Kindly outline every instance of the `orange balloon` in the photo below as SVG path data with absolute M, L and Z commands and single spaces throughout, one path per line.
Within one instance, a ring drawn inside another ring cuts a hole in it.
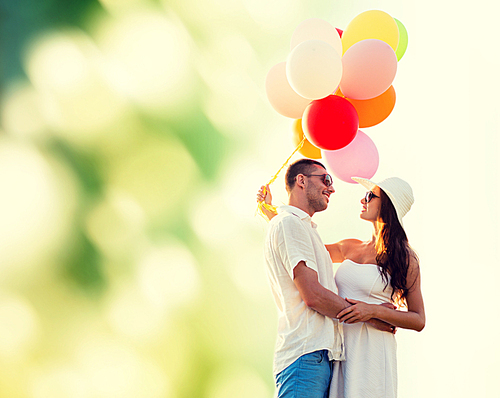
M 309 142 L 306 138 L 302 147 L 299 151 L 302 155 L 308 158 L 313 159 L 319 159 L 322 157 L 321 150 Z M 293 142 L 295 147 L 298 146 L 304 137 L 302 126 L 302 119 L 298 119 L 293 122 L 292 128 L 293 134 Z
M 373 126 L 379 124 L 389 116 L 394 108 L 396 100 L 396 94 L 392 84 L 384 93 L 374 98 L 366 100 L 357 100 L 349 98 L 346 98 L 355 108 L 358 114 L 359 120 L 359 127 L 364 128 Z M 340 90 L 335 95 L 343 96 Z

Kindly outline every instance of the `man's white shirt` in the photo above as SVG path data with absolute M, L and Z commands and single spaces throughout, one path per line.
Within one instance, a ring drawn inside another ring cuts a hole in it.
M 316 225 L 308 214 L 299 208 L 292 206 L 282 206 L 278 208 L 278 214 L 270 221 L 265 246 L 265 256 L 268 275 L 274 299 L 278 309 L 278 335 L 275 348 L 274 363 L 274 375 L 278 374 L 301 356 L 308 353 L 324 349 L 328 350 L 330 360 L 344 360 L 343 347 L 343 335 L 342 326 L 337 320 L 325 316 L 308 307 L 302 299 L 296 286 L 293 281 L 295 267 L 302 261 L 318 274 L 319 283 L 327 289 L 337 293 L 337 289 L 335 284 L 331 259 L 316 229 Z

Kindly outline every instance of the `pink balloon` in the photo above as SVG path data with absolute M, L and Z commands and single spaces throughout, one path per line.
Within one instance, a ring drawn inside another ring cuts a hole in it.
M 290 118 L 297 119 L 303 118 L 302 117 L 303 112 L 311 100 L 302 97 L 293 90 L 288 81 L 286 75 L 286 62 L 281 62 L 272 67 L 269 71 L 267 75 L 265 84 L 267 97 L 270 103 L 275 110 L 282 115 Z
M 322 150 L 322 157 L 328 168 L 336 177 L 345 182 L 355 184 L 351 177 L 357 176 L 369 179 L 373 177 L 378 168 L 379 162 L 379 156 L 378 151 L 373 141 L 359 129 L 353 141 L 342 149 L 332 151 L 326 150 Z
M 385 92 L 391 85 L 395 77 L 397 69 L 397 57 L 394 51 L 389 44 L 377 39 L 367 39 L 359 42 L 350 47 L 345 53 L 342 59 L 343 69 L 343 73 L 340 85 L 340 89 L 347 98 L 362 100 L 370 99 L 378 96 Z

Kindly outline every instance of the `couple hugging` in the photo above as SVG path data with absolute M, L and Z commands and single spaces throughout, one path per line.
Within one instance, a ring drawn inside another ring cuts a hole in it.
M 331 177 L 321 163 L 310 159 L 301 159 L 290 165 L 286 173 L 286 187 L 289 197 L 289 205 L 280 207 L 277 213 L 262 208 L 270 222 L 265 244 L 265 256 L 268 276 L 278 312 L 278 332 L 274 360 L 274 374 L 279 398 L 391 398 L 397 396 L 397 371 L 395 331 L 397 327 L 421 331 L 425 325 L 425 315 L 421 289 L 418 257 L 409 244 L 403 226 L 402 218 L 409 210 L 413 202 L 412 188 L 404 181 L 395 177 L 376 183 L 360 178 L 352 178 L 369 190 L 361 201 L 362 207 L 360 217 L 373 224 L 374 230 L 371 240 L 365 242 L 355 239 L 346 239 L 336 243 L 324 245 L 311 218 L 315 213 L 327 209 L 330 195 L 335 192 Z M 271 205 L 271 193 L 262 186 L 256 198 Z M 334 276 L 332 263 L 342 263 Z M 405 306 L 407 311 L 396 310 L 394 303 Z

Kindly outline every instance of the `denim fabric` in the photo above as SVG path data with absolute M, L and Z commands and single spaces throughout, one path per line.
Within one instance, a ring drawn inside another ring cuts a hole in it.
M 281 372 L 275 376 L 278 393 L 278 398 L 328 398 L 330 384 L 332 376 L 333 362 L 328 359 L 328 350 L 320 350 L 302 356 Z

